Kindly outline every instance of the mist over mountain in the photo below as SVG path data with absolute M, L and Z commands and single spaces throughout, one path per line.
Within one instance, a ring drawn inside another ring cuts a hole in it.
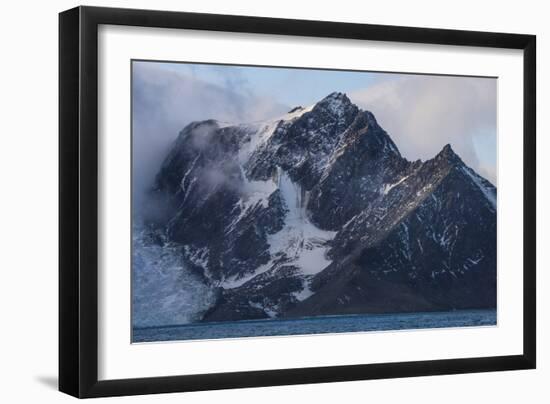
M 407 161 L 371 112 L 359 109 L 343 93 L 332 93 L 309 108 L 297 107 L 276 120 L 234 125 L 212 119 L 189 124 L 180 132 L 159 169 L 134 227 L 134 326 L 341 314 L 410 312 L 496 307 L 496 188 L 463 162 L 449 144 L 428 161 Z

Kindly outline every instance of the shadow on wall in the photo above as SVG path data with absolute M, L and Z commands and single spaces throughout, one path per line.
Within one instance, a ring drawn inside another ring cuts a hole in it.
M 53 389 L 58 390 L 58 380 L 57 376 L 38 376 L 34 379 L 44 386 Z

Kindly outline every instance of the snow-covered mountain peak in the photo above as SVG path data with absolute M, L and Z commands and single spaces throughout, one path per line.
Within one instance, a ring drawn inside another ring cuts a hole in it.
M 351 102 L 345 93 L 339 92 L 332 92 L 319 102 L 331 101 L 329 102 L 339 102 L 347 104 L 350 104 Z
M 315 105 L 314 110 L 321 110 L 329 112 L 331 115 L 341 118 L 344 114 L 351 109 L 358 110 L 357 106 L 353 104 L 346 94 L 338 92 L 333 92 L 324 98 Z

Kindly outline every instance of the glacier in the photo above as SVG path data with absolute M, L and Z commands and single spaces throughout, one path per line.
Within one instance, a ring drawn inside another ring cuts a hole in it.
M 163 325 L 184 324 L 199 320 L 201 316 L 215 301 L 214 291 L 209 287 L 194 273 L 187 268 L 182 259 L 182 247 L 171 243 L 159 244 L 151 241 L 147 234 L 147 230 L 136 224 L 133 229 L 132 270 L 132 323 L 134 327 L 147 327 Z

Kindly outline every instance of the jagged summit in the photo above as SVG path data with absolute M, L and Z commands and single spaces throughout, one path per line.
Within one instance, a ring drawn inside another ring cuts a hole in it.
M 153 187 L 156 195 L 166 199 L 168 219 L 154 223 L 153 227 L 167 244 L 181 246 L 181 262 L 200 278 L 213 300 L 189 317 L 210 321 L 331 314 L 494 307 L 496 300 L 496 188 L 466 165 L 448 144 L 431 160 L 411 162 L 402 157 L 396 145 L 371 112 L 359 109 L 344 93 L 334 92 L 310 107 L 295 107 L 281 118 L 253 124 L 227 125 L 214 120 L 192 123 L 182 130 L 159 170 Z
M 357 113 L 359 109 L 355 104 L 353 104 L 346 94 L 338 92 L 333 92 L 321 100 L 314 106 L 313 110 L 322 110 L 340 118 L 347 113 Z
M 462 160 L 455 152 L 452 148 L 450 144 L 446 144 L 440 152 L 436 155 L 435 159 L 445 160 L 449 163 L 454 164 L 464 164 Z
M 318 102 L 324 104 L 328 103 L 346 105 L 348 105 L 352 103 L 345 93 L 339 92 L 333 92 L 329 94 L 326 97 Z

